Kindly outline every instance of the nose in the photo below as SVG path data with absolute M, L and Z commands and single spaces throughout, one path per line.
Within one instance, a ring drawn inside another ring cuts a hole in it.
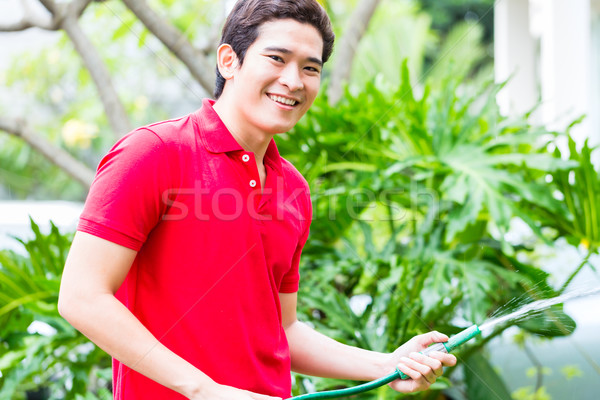
M 290 63 L 281 73 L 279 80 L 280 83 L 285 86 L 292 92 L 303 89 L 304 88 L 304 84 L 302 80 L 301 74 L 297 66 L 292 63 Z

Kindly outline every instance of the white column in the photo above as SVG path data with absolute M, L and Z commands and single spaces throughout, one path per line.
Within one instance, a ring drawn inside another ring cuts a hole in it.
M 582 143 L 585 138 L 590 136 L 590 129 L 591 125 L 589 121 L 591 93 L 591 60 L 590 56 L 591 42 L 591 19 L 590 0 L 547 0 L 542 3 L 544 7 L 544 17 L 541 40 L 541 69 L 542 107 L 543 120 L 550 129 L 564 130 L 569 123 L 582 114 L 589 115 L 584 123 L 573 129 L 572 133 L 578 143 Z
M 538 81 L 536 77 L 536 43 L 530 32 L 529 0 L 504 0 L 496 2 L 494 12 L 494 28 L 495 78 L 497 82 L 503 82 L 510 78 L 509 83 L 498 96 L 498 103 L 503 114 L 508 115 L 521 114 L 531 109 L 538 102 Z
M 600 145 L 600 0 L 592 0 L 592 15 L 591 54 L 591 68 L 590 73 L 591 77 L 590 128 L 590 143 L 593 145 Z M 596 151 L 593 155 L 596 166 L 600 167 L 600 151 Z

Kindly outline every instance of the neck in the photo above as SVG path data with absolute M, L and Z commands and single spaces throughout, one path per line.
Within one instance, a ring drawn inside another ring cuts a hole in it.
M 235 139 L 245 151 L 253 152 L 258 165 L 261 165 L 270 142 L 274 135 L 262 131 L 253 127 L 250 127 L 240 119 L 239 113 L 236 113 L 234 108 L 227 104 L 228 103 L 221 98 L 214 103 L 213 108 L 224 124 Z

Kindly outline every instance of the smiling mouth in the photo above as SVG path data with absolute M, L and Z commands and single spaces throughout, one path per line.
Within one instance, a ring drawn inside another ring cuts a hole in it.
M 280 96 L 272 95 L 269 94 L 268 97 L 273 101 L 281 104 L 290 106 L 294 106 L 299 103 L 297 101 L 292 99 L 286 98 Z

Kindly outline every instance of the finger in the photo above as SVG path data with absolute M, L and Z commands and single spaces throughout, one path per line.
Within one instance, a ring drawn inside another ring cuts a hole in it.
M 414 352 L 408 355 L 410 359 L 417 363 L 416 369 L 421 372 L 425 379 L 431 384 L 435 382 L 438 376 L 440 376 L 443 372 L 442 365 L 440 361 L 435 359 L 430 358 L 420 353 Z
M 437 378 L 443 374 L 443 366 L 442 362 L 438 359 L 426 356 L 420 353 L 412 353 L 408 356 L 417 362 L 429 367 L 433 373 L 433 381 L 431 381 L 430 377 L 427 378 L 430 383 L 433 383 Z
M 446 353 L 434 351 L 428 354 L 429 357 L 439 360 L 443 365 L 444 366 L 448 367 L 455 366 L 457 362 L 457 358 L 454 355 Z
M 397 366 L 398 369 L 411 379 L 416 380 L 418 380 L 422 378 L 422 374 L 411 366 L 415 364 L 414 361 L 413 361 L 406 357 L 402 357 L 400 361 L 401 361 Z
M 449 340 L 448 336 L 436 331 L 432 331 L 427 333 L 417 336 L 413 338 L 424 348 L 434 343 L 446 342 Z
M 417 353 L 411 353 L 411 358 L 403 357 L 400 361 L 407 366 L 412 369 L 420 373 L 427 382 L 431 383 L 435 382 L 436 378 L 437 378 L 434 372 L 430 366 L 414 359 L 415 355 L 420 355 Z
M 396 380 L 388 385 L 394 390 L 403 393 L 412 393 L 420 391 L 427 390 L 430 386 L 427 381 L 422 378 L 419 380 L 415 380 L 411 379 L 405 380 Z
M 411 379 L 407 380 L 397 380 L 391 383 L 390 385 L 394 390 L 405 393 L 410 393 L 424 390 L 428 389 L 430 385 L 428 381 L 423 377 L 421 373 L 403 363 L 399 363 L 397 367 L 403 373 Z
M 432 344 L 433 343 L 447 342 L 450 338 L 446 335 L 437 331 L 431 331 L 431 332 L 425 334 L 427 337 L 429 341 L 430 339 Z

